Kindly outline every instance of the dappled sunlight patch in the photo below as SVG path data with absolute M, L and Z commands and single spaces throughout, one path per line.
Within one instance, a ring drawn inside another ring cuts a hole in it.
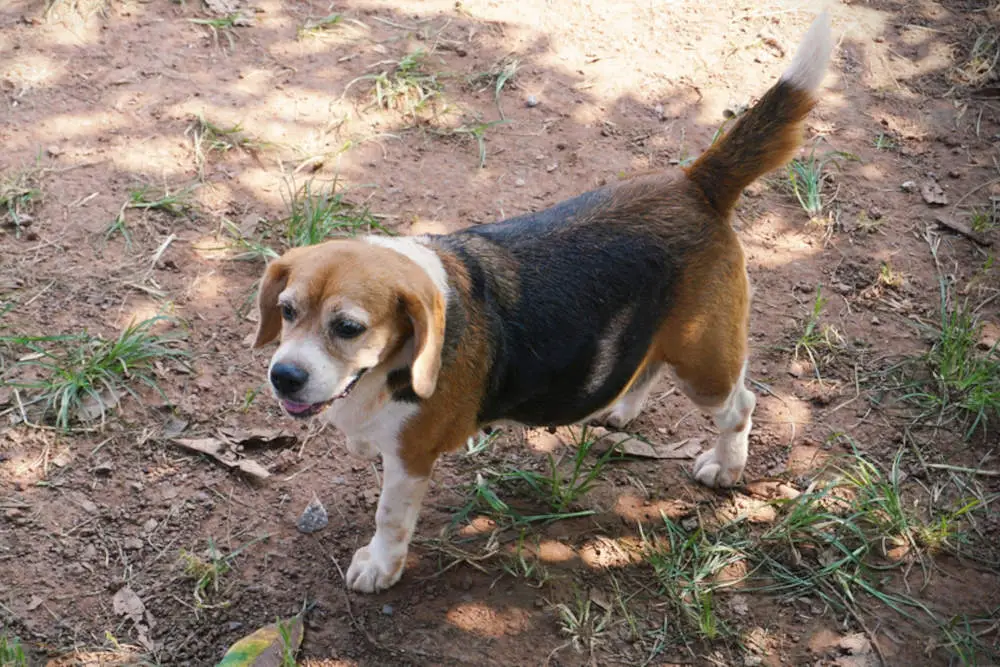
M 744 244 L 756 267 L 766 269 L 776 269 L 791 264 L 808 261 L 823 252 L 822 245 L 818 243 L 812 238 L 802 234 L 789 233 L 768 235 L 764 243 L 754 238 L 747 238 L 743 239 Z M 772 214 L 765 216 L 772 220 L 771 227 L 778 226 L 773 223 L 777 221 L 781 225 L 791 224 L 789 220 L 774 221 Z
M 448 611 L 446 617 L 449 623 L 467 632 L 483 637 L 500 638 L 505 636 L 518 635 L 527 629 L 531 614 L 526 610 L 516 607 L 508 607 L 504 609 L 495 609 L 483 603 L 475 602 L 458 604 Z
M 632 493 L 626 493 L 619 496 L 615 504 L 614 511 L 622 517 L 632 523 L 661 523 L 664 516 L 670 519 L 677 520 L 690 514 L 694 507 L 691 503 L 675 498 L 655 500 L 644 499 Z
M 95 110 L 84 114 L 56 114 L 41 120 L 36 128 L 36 136 L 57 136 L 65 140 L 74 138 L 96 140 L 96 136 L 121 128 L 124 120 L 120 115 L 110 111 L 99 111 Z
M 798 442 L 792 444 L 787 460 L 786 469 L 789 475 L 807 475 L 813 473 L 822 468 L 830 458 L 830 453 L 822 447 L 811 442 Z
M 542 540 L 534 550 L 538 558 L 543 561 L 551 563 L 566 563 L 577 558 L 577 553 L 571 546 L 554 540 Z
M 191 173 L 187 165 L 193 165 L 188 143 L 179 137 L 172 135 L 162 135 L 138 140 L 125 141 L 109 153 L 111 162 L 118 168 L 126 172 L 145 175 L 157 179 L 182 177 Z
M 16 97 L 32 89 L 55 84 L 65 73 L 65 67 L 48 57 L 38 54 L 23 54 L 17 57 L 12 58 L 0 72 L 0 78 L 13 86 Z
M 479 515 L 471 519 L 469 523 L 459 529 L 456 533 L 462 537 L 473 537 L 492 533 L 496 528 L 496 521 L 483 515 Z
M 777 516 L 777 512 L 770 502 L 740 494 L 735 492 L 731 501 L 718 506 L 716 510 L 716 518 L 721 521 L 734 521 L 740 519 L 745 519 L 752 523 L 772 523 Z
M 620 568 L 641 563 L 644 546 L 640 538 L 634 537 L 611 538 L 606 536 L 597 536 L 579 548 L 579 557 L 587 566 L 596 569 Z
M 194 301 L 196 306 L 209 302 L 215 302 L 224 296 L 227 288 L 227 282 L 224 277 L 218 274 L 214 271 L 209 271 L 211 272 L 199 274 L 192 282 L 188 289 L 188 297 Z
M 133 324 L 152 319 L 163 314 L 164 305 L 147 298 L 140 298 L 137 302 L 132 304 L 116 318 L 115 324 L 118 328 L 123 329 Z M 160 333 L 169 328 L 169 324 L 165 319 L 150 326 L 150 331 Z

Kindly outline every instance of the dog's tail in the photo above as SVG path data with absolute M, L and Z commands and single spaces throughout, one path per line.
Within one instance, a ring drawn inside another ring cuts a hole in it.
M 816 18 L 803 39 L 790 66 L 775 85 L 750 109 L 739 118 L 732 128 L 686 170 L 687 176 L 699 187 L 714 209 L 725 216 L 732 209 L 744 189 L 760 176 L 790 160 L 801 143 L 802 121 L 817 102 L 816 93 L 824 76 L 833 46 L 829 16 L 825 11 Z

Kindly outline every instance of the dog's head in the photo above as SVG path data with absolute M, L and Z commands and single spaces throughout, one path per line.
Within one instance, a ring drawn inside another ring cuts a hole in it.
M 291 250 L 268 265 L 259 292 L 259 322 L 254 347 L 260 347 L 280 337 L 280 344 L 269 365 L 270 385 L 286 412 L 298 418 L 316 415 L 337 400 L 346 397 L 365 373 L 380 366 L 412 340 L 413 354 L 411 372 L 413 391 L 422 398 L 429 397 L 435 389 L 440 368 L 444 328 L 444 296 L 425 269 L 404 254 L 363 240 L 338 240 Z

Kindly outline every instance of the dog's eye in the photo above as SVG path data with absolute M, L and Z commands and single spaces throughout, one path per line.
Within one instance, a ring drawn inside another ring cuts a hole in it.
M 361 334 L 366 330 L 366 326 L 358 321 L 350 319 L 342 319 L 334 323 L 331 328 L 333 334 L 340 338 L 347 339 L 355 338 Z
M 294 320 L 297 314 L 295 308 L 291 305 L 287 303 L 283 303 L 281 306 L 281 312 L 283 319 L 290 322 Z

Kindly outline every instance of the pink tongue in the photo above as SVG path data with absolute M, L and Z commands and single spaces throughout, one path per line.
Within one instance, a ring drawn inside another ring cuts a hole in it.
M 295 414 L 302 413 L 308 410 L 311 406 L 310 404 L 298 403 L 292 401 L 284 400 L 283 403 L 284 408 L 289 412 Z

